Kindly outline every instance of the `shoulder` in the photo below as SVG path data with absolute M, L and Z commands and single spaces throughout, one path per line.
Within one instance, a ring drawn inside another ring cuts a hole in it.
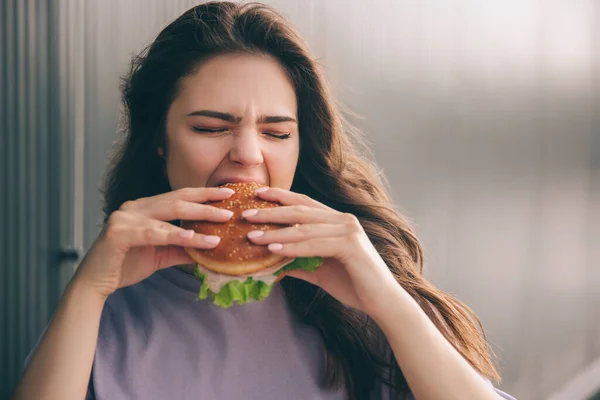
M 146 313 L 148 305 L 149 290 L 146 280 L 135 285 L 120 289 L 110 295 L 106 301 L 102 314 L 101 325 L 109 322 L 114 323 L 119 321 L 126 317 L 131 317 L 142 316 Z
M 131 286 L 119 289 L 107 298 L 103 312 L 103 317 L 115 319 L 116 317 L 126 316 L 134 318 L 149 315 L 152 308 L 158 306 L 166 301 L 173 301 L 177 299 L 175 292 L 179 289 L 168 281 L 163 278 L 159 273 L 157 273 L 136 284 Z
M 196 315 L 203 306 L 196 301 L 197 292 L 196 288 L 183 287 L 167 275 L 159 271 L 143 281 L 131 286 L 120 289 L 108 297 L 102 313 L 99 332 L 100 338 L 137 334 L 144 336 L 160 326 L 171 326 L 189 318 L 191 313 Z M 199 286 L 195 277 L 185 277 L 191 281 L 183 283 L 192 283 Z M 178 271 L 172 271 L 173 275 Z
M 108 297 L 103 309 L 100 323 L 99 338 L 99 345 L 102 341 L 109 340 L 116 336 L 121 337 L 134 334 L 143 336 L 145 332 L 149 332 L 153 321 L 161 313 L 156 312 L 162 307 L 161 304 L 168 300 L 166 290 L 160 288 L 159 277 L 151 276 L 145 280 L 132 286 L 120 289 Z

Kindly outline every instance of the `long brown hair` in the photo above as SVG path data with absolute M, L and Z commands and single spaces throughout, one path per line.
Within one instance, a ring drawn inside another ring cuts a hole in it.
M 310 54 L 306 44 L 283 17 L 267 6 L 255 3 L 242 5 L 229 2 L 210 2 L 190 9 L 165 28 L 151 45 L 134 58 L 129 72 L 123 81 L 122 91 L 126 114 L 125 133 L 112 159 L 104 185 L 105 213 L 107 217 L 126 201 L 158 194 L 171 190 L 164 172 L 164 161 L 157 155 L 157 148 L 164 144 L 166 114 L 183 78 L 192 73 L 207 58 L 218 54 L 238 52 L 270 55 L 284 67 L 294 83 L 297 99 L 301 150 L 292 190 L 305 194 L 340 211 L 354 214 L 402 287 L 413 297 L 446 338 L 479 373 L 493 380 L 499 378 L 492 361 L 493 354 L 487 343 L 479 320 L 466 305 L 435 287 L 422 276 L 423 250 L 417 238 L 407 222 L 393 207 L 376 167 L 363 156 L 361 137 L 344 119 L 333 99 L 322 71 Z M 399 393 L 407 393 L 408 385 L 388 346 L 374 322 L 362 313 L 346 307 L 313 285 L 289 277 L 281 281 L 289 303 L 305 323 L 315 326 L 323 338 L 327 361 L 323 385 L 331 389 L 345 385 L 351 399 L 365 399 L 381 381 Z

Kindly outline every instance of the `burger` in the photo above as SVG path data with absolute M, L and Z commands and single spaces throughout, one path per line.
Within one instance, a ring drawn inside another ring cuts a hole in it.
M 277 207 L 279 203 L 264 200 L 256 196 L 255 190 L 261 186 L 254 182 L 248 183 L 227 183 L 221 186 L 232 189 L 236 192 L 225 200 L 206 203 L 215 207 L 229 210 L 235 213 L 227 223 L 217 223 L 205 221 L 181 221 L 181 227 L 206 235 L 215 235 L 221 237 L 220 243 L 214 249 L 202 249 L 186 247 L 186 251 L 197 264 L 195 274 L 201 283 L 198 299 L 212 298 L 215 305 L 222 307 L 229 307 L 235 303 L 242 304 L 247 302 L 264 300 L 270 294 L 272 287 L 280 278 L 282 272 L 298 269 L 314 271 L 322 264 L 321 257 L 301 258 L 291 258 L 271 253 L 265 245 L 257 245 L 249 241 L 247 235 L 250 231 L 280 229 L 286 225 L 261 223 L 253 223 L 243 219 L 241 215 L 244 210 Z

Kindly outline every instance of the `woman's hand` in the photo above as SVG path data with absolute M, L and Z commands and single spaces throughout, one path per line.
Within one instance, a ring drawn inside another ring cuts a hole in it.
M 353 215 L 336 211 L 304 195 L 276 188 L 270 188 L 266 190 L 257 189 L 257 195 L 262 199 L 281 203 L 283 207 L 247 210 L 241 215 L 250 222 L 265 222 L 286 224 L 292 226 L 276 230 L 249 232 L 248 237 L 254 244 L 267 245 L 273 253 L 293 257 L 306 257 L 319 256 L 324 257 L 324 264 L 314 273 L 301 270 L 291 271 L 285 275 L 305 280 L 318 286 L 343 303 L 366 312 L 373 317 L 385 308 L 389 300 L 389 293 L 400 288 L 387 266 L 368 238 L 357 218 Z
M 92 247 L 82 261 L 73 279 L 81 281 L 103 296 L 108 296 L 119 288 L 134 284 L 146 278 L 159 269 L 194 262 L 182 247 L 213 248 L 221 241 L 219 237 L 201 235 L 189 230 L 185 230 L 166 221 L 181 220 L 205 220 L 215 222 L 227 222 L 234 213 L 200 203 L 227 199 L 235 191 L 225 188 L 186 188 L 151 197 L 130 201 L 123 204 L 120 209 L 112 213 L 102 231 Z

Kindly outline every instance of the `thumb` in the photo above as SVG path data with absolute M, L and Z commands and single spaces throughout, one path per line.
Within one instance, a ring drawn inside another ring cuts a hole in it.
M 196 263 L 182 247 L 178 246 L 161 246 L 156 249 L 157 264 L 159 269 L 168 268 L 177 265 Z

